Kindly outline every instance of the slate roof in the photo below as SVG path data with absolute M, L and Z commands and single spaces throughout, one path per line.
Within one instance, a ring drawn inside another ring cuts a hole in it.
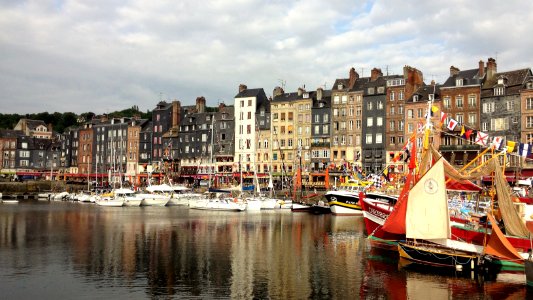
M 0 129 L 0 138 L 17 138 L 20 136 L 24 135 L 24 133 L 22 131 L 18 130 L 4 129 Z
M 422 86 L 418 89 L 407 99 L 406 98 L 406 103 L 413 103 L 413 96 L 418 94 L 418 98 L 417 103 L 420 102 L 425 102 L 429 101 L 429 96 L 427 95 L 434 94 L 434 101 L 440 101 L 440 89 L 441 85 L 437 84 L 435 86 L 431 85 L 424 85 Z
M 458 74 L 450 76 L 442 85 L 442 87 L 446 88 L 447 87 L 455 87 L 456 85 L 456 79 L 460 78 L 464 79 L 463 86 L 474 85 L 481 85 L 481 84 L 483 80 L 484 79 L 479 77 L 479 69 L 477 68 L 475 69 L 463 70 L 458 72 Z
M 263 88 L 257 88 L 255 89 L 246 89 L 238 93 L 235 97 L 236 98 L 241 98 L 256 97 L 257 101 L 256 105 L 256 109 L 262 106 L 266 107 L 265 108 L 265 112 L 270 112 L 270 102 L 267 97 L 265 93 Z
M 526 69 L 522 69 L 505 72 L 496 73 L 492 78 L 484 83 L 482 87 L 482 97 L 492 97 L 493 93 L 492 89 L 498 85 L 498 78 L 505 78 L 506 80 L 504 84 L 505 88 L 505 95 L 519 94 L 524 85 L 532 76 L 531 70 L 528 68 L 524 68 Z

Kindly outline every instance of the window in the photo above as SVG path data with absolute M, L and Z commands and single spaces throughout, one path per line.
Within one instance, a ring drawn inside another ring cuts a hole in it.
M 248 106 L 251 107 L 252 105 L 252 101 L 250 98 L 248 101 Z
M 459 108 L 463 108 L 463 97 L 461 96 L 456 96 L 455 99 L 456 103 L 456 107 Z
M 451 102 L 450 98 L 451 97 L 448 96 L 444 97 L 443 102 L 444 109 L 445 108 L 450 108 L 451 106 L 450 102 Z
M 533 128 L 533 116 L 527 116 L 526 119 L 526 128 Z
M 334 98 L 334 104 L 339 104 L 340 102 L 340 97 L 337 95 L 335 95 Z
M 495 108 L 495 103 L 493 102 L 489 103 L 483 103 L 482 110 L 483 113 L 487 113 L 494 112 Z
M 487 122 L 483 122 L 481 125 L 483 126 L 481 126 L 483 131 L 488 131 L 488 124 Z
M 403 99 L 404 101 L 404 91 L 402 90 L 398 92 L 398 100 L 402 101 Z
M 505 89 L 504 87 L 497 87 L 495 88 L 494 89 L 494 96 L 499 96 L 504 95 Z
M 407 132 L 410 133 L 414 132 L 413 131 L 414 125 L 412 123 L 408 123 L 408 128 Z
M 319 128 L 320 130 L 320 126 L 319 125 L 315 125 L 314 128 L 314 134 L 319 134 L 320 133 Z
M 372 127 L 373 125 L 373 118 L 371 117 L 367 117 L 367 127 Z
M 356 129 L 361 129 L 362 123 L 362 121 L 358 119 L 356 121 Z
M 382 133 L 377 133 L 376 135 L 376 139 L 375 143 L 377 144 L 381 144 L 382 142 Z
M 424 117 L 423 109 L 422 108 L 418 108 L 417 111 L 417 117 L 420 118 Z
M 456 120 L 458 123 L 462 123 L 464 122 L 463 115 L 464 114 L 456 114 Z
M 324 122 L 329 122 L 329 114 L 324 114 L 323 121 Z
M 507 110 L 510 111 L 514 111 L 514 101 L 510 100 L 512 101 L 508 101 L 506 102 Z
M 476 123 L 476 118 L 477 120 L 476 114 L 469 114 L 468 117 L 468 124 L 471 124 L 469 125 L 474 126 Z
M 531 97 L 530 97 L 526 99 L 526 109 L 529 110 L 533 109 L 533 98 Z
M 323 134 L 329 134 L 329 126 L 327 125 L 323 125 Z
M 273 121 L 278 121 L 278 113 L 273 113 Z
M 317 113 L 317 115 L 315 115 L 314 121 L 315 123 L 319 123 L 320 121 L 320 117 Z
M 377 109 L 382 110 L 383 108 L 383 102 L 379 101 L 377 104 Z
M 413 102 L 418 102 L 419 96 L 420 95 L 413 95 Z
M 469 108 L 475 108 L 477 106 L 477 102 L 476 95 L 469 95 L 468 98 L 468 104 Z
M 339 115 L 338 112 L 339 112 L 337 108 L 333 109 L 333 116 L 338 116 Z
M 391 138 L 390 136 L 389 143 L 391 145 L 395 145 L 396 143 L 396 139 L 393 135 Z
M 250 120 L 251 120 L 252 116 L 251 118 L 252 114 L 250 110 L 247 114 L 247 119 Z
M 457 80 L 456 78 L 456 86 L 463 86 L 463 80 L 462 78 L 458 78 Z
M 349 124 L 349 130 L 353 130 L 354 126 L 354 124 L 353 120 L 350 120 L 348 124 Z
M 394 131 L 395 129 L 395 121 L 390 121 L 389 124 L 389 129 L 390 131 Z
M 369 111 L 373 109 L 373 107 L 372 102 L 368 102 L 367 105 L 367 110 Z
M 289 121 L 293 121 L 293 112 L 289 112 L 288 115 L 288 119 Z
M 496 119 L 491 119 L 490 122 L 491 129 L 489 130 L 496 131 L 500 131 L 509 129 L 509 125 L 506 118 L 494 118 Z M 527 126 L 527 118 L 526 120 L 526 128 Z
M 377 117 L 376 121 L 376 125 L 379 127 L 383 126 L 383 118 L 381 117 Z
M 395 92 L 393 91 L 391 91 L 390 96 L 390 101 L 395 101 Z
M 344 104 L 347 103 L 347 97 L 348 99 L 347 95 L 342 95 L 341 102 L 342 103 Z
M 400 105 L 398 108 L 398 114 L 403 115 L 404 113 L 404 109 L 403 105 Z
M 285 115 L 285 113 L 281 113 L 281 121 L 285 121 L 286 120 Z
M 372 95 L 376 92 L 375 91 L 374 87 L 371 87 L 367 89 L 368 94 Z
M 372 142 L 373 138 L 372 140 L 372 134 L 366 134 L 366 138 L 365 140 L 366 144 L 372 144 L 373 140 Z
M 389 111 L 390 115 L 394 115 L 395 111 L 395 107 L 393 106 L 390 107 L 390 113 Z
M 410 119 L 414 118 L 414 113 L 412 109 L 409 109 L 407 112 L 407 118 Z
M 384 88 L 385 87 L 381 86 L 377 88 L 377 92 L 380 93 L 384 93 Z

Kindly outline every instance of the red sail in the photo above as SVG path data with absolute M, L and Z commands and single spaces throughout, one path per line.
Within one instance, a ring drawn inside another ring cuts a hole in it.
M 408 175 L 403 187 L 401 191 L 397 202 L 393 210 L 386 220 L 383 226 L 383 230 L 390 233 L 399 234 L 405 234 L 406 227 L 405 222 L 407 206 L 409 192 L 411 184 L 412 178 L 411 171 Z

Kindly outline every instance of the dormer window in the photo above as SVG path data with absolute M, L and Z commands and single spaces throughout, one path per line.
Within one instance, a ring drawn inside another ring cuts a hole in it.
M 417 102 L 418 100 L 418 95 L 413 95 L 413 102 Z
M 308 99 L 309 97 L 309 93 L 303 93 L 303 97 L 304 99 Z
M 324 107 L 324 103 L 320 102 L 319 104 L 319 108 L 323 108 Z
M 504 83 L 504 78 L 499 78 L 497 82 L 498 82 L 499 85 L 503 85 Z
M 434 94 L 428 94 L 428 100 L 433 101 L 434 99 Z
M 370 94 L 370 95 L 374 94 L 374 87 L 369 87 L 371 88 L 368 88 L 367 92 L 368 90 L 368 94 Z
M 384 88 L 385 87 L 381 86 L 379 88 L 378 86 L 377 92 L 380 93 L 384 93 Z
M 343 85 L 341 82 L 339 85 L 338 83 L 338 88 L 339 90 L 343 89 Z
M 532 89 L 533 87 L 533 81 L 530 81 L 526 83 L 526 88 L 528 89 Z
M 463 78 L 459 78 L 457 79 L 456 80 L 456 86 L 463 86 Z
M 501 87 L 495 87 L 494 90 L 494 96 L 499 96 L 504 95 L 505 91 L 505 89 L 502 85 Z

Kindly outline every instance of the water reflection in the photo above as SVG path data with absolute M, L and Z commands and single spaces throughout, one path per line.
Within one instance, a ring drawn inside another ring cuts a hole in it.
M 35 202 L 0 208 L 0 286 L 4 292 L 9 287 L 8 298 L 28 298 L 33 296 L 92 298 L 98 297 L 131 298 L 149 297 L 182 298 L 300 299 L 304 298 L 323 299 L 407 299 L 423 298 L 429 290 L 435 299 L 476 295 L 481 299 L 497 290 L 503 290 L 508 295 L 516 293 L 526 297 L 524 285 L 512 275 L 513 280 L 496 281 L 498 287 L 476 279 L 439 276 L 404 268 L 398 265 L 398 259 L 389 253 L 375 252 L 368 247 L 364 234 L 364 225 L 361 217 L 339 217 L 275 211 L 256 213 L 209 212 L 176 207 L 114 208 L 75 203 L 39 203 Z

